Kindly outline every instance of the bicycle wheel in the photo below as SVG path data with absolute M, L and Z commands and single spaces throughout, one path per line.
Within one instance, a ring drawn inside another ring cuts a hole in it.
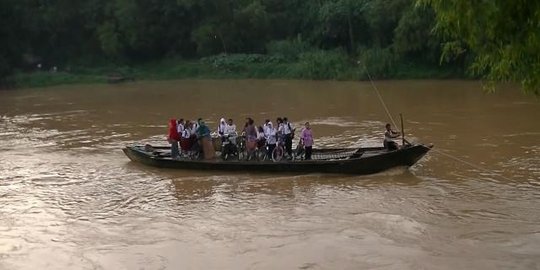
M 299 144 L 296 148 L 294 152 L 293 153 L 293 160 L 303 160 L 304 158 L 305 151 L 303 146 Z
M 272 160 L 275 162 L 280 162 L 283 157 L 285 152 L 284 148 L 280 145 L 278 145 L 272 152 Z
M 255 157 L 257 161 L 264 161 L 266 156 L 266 152 L 265 149 L 258 148 L 255 152 Z

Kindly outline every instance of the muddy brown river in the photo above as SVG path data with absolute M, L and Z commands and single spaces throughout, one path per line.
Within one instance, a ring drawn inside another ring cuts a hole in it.
M 157 169 L 130 162 L 121 151 L 122 146 L 137 142 L 165 144 L 166 124 L 170 117 L 205 118 L 214 129 L 220 117 L 232 117 L 240 126 L 245 117 L 251 116 L 259 123 L 266 118 L 286 116 L 297 126 L 306 121 L 312 122 L 316 147 L 352 147 L 381 145 L 385 123 L 391 122 L 370 84 L 365 82 L 339 82 L 256 80 L 189 80 L 185 81 L 141 82 L 118 85 L 67 86 L 0 92 L 0 270 L 21 269 L 540 269 L 540 100 L 524 95 L 515 86 L 502 86 L 494 95 L 483 92 L 479 81 L 384 81 L 376 84 L 394 119 L 399 124 L 399 112 L 404 114 L 406 135 L 410 140 L 435 144 L 434 150 L 409 170 L 398 169 L 375 175 L 361 176 L 314 174 L 281 174 L 200 172 Z

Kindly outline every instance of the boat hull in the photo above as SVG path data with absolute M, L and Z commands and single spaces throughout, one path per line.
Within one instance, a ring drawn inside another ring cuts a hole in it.
M 330 160 L 314 160 L 292 161 L 275 162 L 269 161 L 264 162 L 252 161 L 190 160 L 177 160 L 166 157 L 156 156 L 149 152 L 144 151 L 144 147 L 140 146 L 128 146 L 122 150 L 133 161 L 154 167 L 193 170 L 244 171 L 277 172 L 308 173 L 321 173 L 354 174 L 359 175 L 376 173 L 397 167 L 409 167 L 413 165 L 425 155 L 432 148 L 420 144 L 393 151 L 386 151 L 381 148 L 369 148 L 359 149 L 362 154 L 360 157 Z

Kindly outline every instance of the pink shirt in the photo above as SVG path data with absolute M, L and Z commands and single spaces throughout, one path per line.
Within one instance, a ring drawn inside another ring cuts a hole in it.
M 313 146 L 313 141 L 314 143 L 312 131 L 313 130 L 304 128 L 302 131 L 301 136 L 302 141 L 303 139 L 304 146 L 311 147 L 309 146 Z

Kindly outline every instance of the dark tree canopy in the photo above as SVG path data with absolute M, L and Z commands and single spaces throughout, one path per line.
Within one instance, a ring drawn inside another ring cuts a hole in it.
M 489 80 L 518 81 L 528 90 L 538 92 L 539 79 L 540 1 L 517 1 L 417 0 L 426 5 L 418 5 L 414 0 L 190 0 L 0 0 L 0 78 L 18 70 L 31 70 L 40 62 L 44 67 L 57 66 L 98 66 L 104 64 L 130 65 L 176 58 L 193 60 L 219 54 L 264 55 L 276 55 L 275 61 L 298 61 L 307 65 L 321 66 L 328 63 L 327 71 L 313 70 L 313 74 L 325 78 L 338 70 L 346 70 L 345 65 L 354 65 L 360 59 L 376 77 L 389 77 L 399 64 L 407 68 L 418 66 L 438 68 L 441 64 L 459 70 L 472 62 L 472 69 L 477 76 L 486 76 Z M 441 54 L 450 61 L 441 63 Z

